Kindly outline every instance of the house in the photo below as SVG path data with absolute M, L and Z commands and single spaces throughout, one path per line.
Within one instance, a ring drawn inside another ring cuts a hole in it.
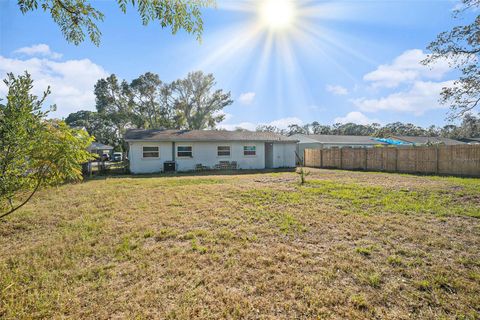
M 300 163 L 303 163 L 303 158 L 304 150 L 312 148 L 313 149 L 323 148 L 340 147 L 373 147 L 379 145 L 387 145 L 387 143 L 375 140 L 375 138 L 370 136 L 362 136 L 340 135 L 307 135 L 297 134 L 290 137 L 299 141 L 297 147 L 297 152 Z
M 297 140 L 274 133 L 264 132 L 233 131 L 197 130 L 140 130 L 136 129 L 127 131 L 125 138 L 129 148 L 130 170 L 134 174 L 159 172 L 172 170 L 183 171 L 214 169 L 255 169 L 288 168 L 295 167 L 295 151 Z
M 100 156 L 100 157 L 106 154 L 108 155 L 110 159 L 112 158 L 114 147 L 100 143 L 96 142 L 93 142 L 87 149 L 89 152 L 94 153 Z
M 452 145 L 465 144 L 465 142 L 460 141 L 452 139 L 440 137 L 415 136 L 403 136 L 397 135 L 389 137 L 389 139 L 394 141 L 401 142 L 401 144 L 419 146 L 431 144 Z

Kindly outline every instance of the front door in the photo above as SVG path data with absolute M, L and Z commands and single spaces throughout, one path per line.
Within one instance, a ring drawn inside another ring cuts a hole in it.
M 265 143 L 265 168 L 269 169 L 273 168 L 273 143 Z

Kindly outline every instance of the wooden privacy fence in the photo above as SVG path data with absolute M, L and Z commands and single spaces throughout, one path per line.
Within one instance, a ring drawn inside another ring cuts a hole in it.
M 304 165 L 307 167 L 324 168 L 332 168 L 352 170 L 384 171 L 391 172 L 435 174 L 467 176 L 473 176 L 480 177 L 480 145 L 455 145 L 451 146 L 435 146 L 415 147 L 411 146 L 389 147 L 359 148 L 346 147 L 342 148 L 316 149 L 305 149 L 304 154 Z

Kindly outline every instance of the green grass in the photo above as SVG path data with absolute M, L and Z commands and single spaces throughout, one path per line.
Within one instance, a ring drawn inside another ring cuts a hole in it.
M 464 180 L 460 180 L 464 188 L 459 191 L 431 190 L 421 190 L 397 189 L 375 186 L 367 186 L 356 183 L 343 183 L 334 181 L 314 180 L 310 180 L 301 190 L 303 193 L 314 196 L 319 195 L 347 204 L 350 212 L 360 212 L 367 214 L 380 211 L 385 212 L 408 214 L 414 213 L 444 215 L 465 215 L 480 218 L 480 202 L 463 202 L 458 200 L 470 195 L 474 196 L 478 188 L 477 184 L 471 183 L 464 183 Z M 451 178 L 446 181 L 451 181 Z
M 480 220 L 479 209 L 480 179 L 470 179 L 308 169 L 307 183 L 300 187 L 297 174 L 291 172 L 196 176 L 123 176 L 96 178 L 82 183 L 41 191 L 29 204 L 0 224 L 0 319 L 83 318 L 243 319 L 248 318 L 297 319 L 364 319 L 368 318 L 401 319 L 477 319 L 480 312 Z

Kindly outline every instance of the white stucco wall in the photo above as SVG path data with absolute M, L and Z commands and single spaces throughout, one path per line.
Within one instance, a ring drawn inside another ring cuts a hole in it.
M 129 151 L 130 171 L 133 173 L 153 173 L 163 171 L 163 165 L 165 161 L 172 161 L 172 142 L 129 142 Z M 159 146 L 159 152 L 160 150 L 159 158 L 143 158 L 143 146 Z
M 200 164 L 212 168 L 221 161 L 237 161 L 237 167 L 240 169 L 265 169 L 265 144 L 262 142 L 230 142 L 175 142 L 175 159 L 178 171 L 189 171 L 195 169 L 196 164 Z M 129 142 L 129 148 L 130 170 L 134 174 L 159 172 L 163 171 L 163 162 L 172 160 L 172 142 L 142 142 Z M 143 146 L 160 146 L 160 154 L 159 158 L 143 158 Z M 193 154 L 193 158 L 180 158 L 176 156 L 176 150 L 178 146 L 192 146 Z M 230 146 L 231 153 L 229 157 L 221 157 L 217 156 L 217 146 L 226 146 Z M 242 147 L 247 146 L 256 146 L 256 156 L 244 156 Z
M 290 168 L 295 167 L 295 159 L 296 143 L 273 143 L 273 168 L 284 168 L 288 167 Z
M 240 169 L 265 169 L 264 142 L 200 142 L 186 143 L 176 142 L 176 146 L 187 145 L 191 145 L 193 148 L 193 158 L 176 158 L 177 166 L 177 171 L 185 171 L 194 170 L 197 163 L 212 168 L 221 161 L 237 161 L 237 167 Z M 230 157 L 217 156 L 217 146 L 226 146 L 230 146 Z M 249 146 L 256 146 L 256 156 L 243 156 L 243 147 L 248 145 Z

